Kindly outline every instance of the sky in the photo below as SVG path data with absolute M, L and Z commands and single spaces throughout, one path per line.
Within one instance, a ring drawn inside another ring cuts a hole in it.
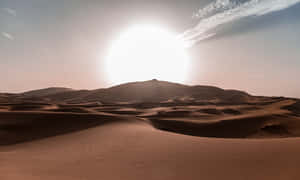
M 29 90 L 50 87 L 68 87 L 76 89 L 95 89 L 109 86 L 103 65 L 110 44 L 117 36 L 129 26 L 143 23 L 156 24 L 167 28 L 181 35 L 186 35 L 192 39 L 193 45 L 187 50 L 189 55 L 192 66 L 186 84 L 195 85 L 212 85 L 227 89 L 236 89 L 243 90 L 255 95 L 300 97 L 300 3 L 296 0 L 177 0 L 25 0 L 0 0 L 0 92 L 21 92 Z M 254 2 L 259 4 L 250 4 Z

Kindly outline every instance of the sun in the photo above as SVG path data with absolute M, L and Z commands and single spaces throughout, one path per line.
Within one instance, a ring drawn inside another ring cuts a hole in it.
M 140 25 L 129 28 L 128 30 L 121 34 L 119 38 L 113 42 L 107 57 L 105 66 L 110 83 L 116 84 L 135 81 L 143 81 L 152 79 L 156 79 L 175 82 L 184 82 L 188 72 L 188 65 L 189 59 L 186 50 L 184 41 L 179 39 L 177 35 L 162 28 L 156 26 L 144 25 Z

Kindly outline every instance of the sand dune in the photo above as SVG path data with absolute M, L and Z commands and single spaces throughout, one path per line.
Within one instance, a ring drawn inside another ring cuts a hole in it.
M 203 86 L 192 87 L 153 80 L 151 81 L 127 84 L 111 88 L 92 91 L 69 91 L 59 92 L 55 89 L 32 91 L 31 96 L 19 94 L 6 94 L 1 96 L 0 109 L 0 179 L 8 180 L 15 179 L 134 179 L 160 179 L 164 180 L 195 179 L 225 179 L 236 180 L 245 179 L 296 180 L 300 178 L 298 170 L 300 146 L 300 117 L 299 100 L 295 99 L 279 97 L 255 97 L 243 92 Z M 137 94 L 142 89 L 146 90 Z
M 254 108 L 250 106 L 238 106 L 234 108 L 223 107 L 213 108 L 204 108 L 196 111 L 192 108 L 184 111 L 177 110 L 165 111 L 144 116 L 149 119 L 156 128 L 173 132 L 196 136 L 209 137 L 234 138 L 263 138 L 286 137 L 296 137 L 300 136 L 300 118 L 292 115 L 290 111 L 286 111 L 284 108 L 292 106 L 298 102 L 291 100 L 284 100 L 271 104 Z M 206 115 L 194 113 L 195 112 L 200 112 L 206 114 Z
M 33 112 L 0 112 L 0 145 L 7 145 L 14 144 L 22 142 L 30 141 L 42 138 L 49 137 L 72 132 L 107 123 L 111 123 L 121 119 L 121 117 L 103 114 L 97 113 L 99 114 L 65 113 L 67 112 L 61 113 Z
M 215 139 L 203 138 L 181 135 L 157 130 L 146 123 L 132 120 L 103 125 L 77 132 L 33 142 L 11 146 L 0 147 L 0 172 L 0 179 L 12 179 L 116 179 L 160 179 L 164 180 L 195 179 L 228 179 L 232 180 L 249 179 L 270 179 L 274 180 L 299 179 L 298 165 L 300 161 L 298 154 L 300 151 L 299 138 L 291 139 L 257 140 L 233 139 Z

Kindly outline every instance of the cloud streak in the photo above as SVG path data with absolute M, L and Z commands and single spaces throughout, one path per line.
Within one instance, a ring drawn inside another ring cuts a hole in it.
M 2 9 L 2 12 L 4 12 L 9 15 L 12 16 L 16 17 L 17 16 L 17 12 L 13 9 L 9 8 L 0 8 L 0 13 Z M 2 33 L 0 30 L 0 36 L 1 36 L 9 40 L 14 40 L 15 38 L 14 36 L 7 32 L 2 31 Z
M 17 16 L 17 12 L 13 9 L 9 8 L 3 8 L 3 11 L 12 16 L 16 16 L 15 17 Z
M 15 39 L 14 36 L 13 36 L 10 34 L 6 32 L 1 32 L 1 35 L 5 38 L 10 40 L 14 40 Z
M 300 0 L 216 0 L 197 12 L 193 17 L 200 20 L 198 24 L 194 27 L 184 32 L 181 36 L 184 40 L 188 42 L 188 46 L 192 46 L 198 42 L 206 39 L 211 37 L 216 34 L 211 32 L 216 28 L 220 26 L 246 17 L 253 16 L 260 16 L 271 13 L 277 11 L 283 10 L 292 6 L 300 2 Z

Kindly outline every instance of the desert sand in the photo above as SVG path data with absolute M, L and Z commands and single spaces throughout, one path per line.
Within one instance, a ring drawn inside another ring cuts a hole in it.
M 208 87 L 200 87 L 203 93 L 197 94 L 188 87 L 154 80 L 135 84 L 123 85 L 109 89 L 96 90 L 97 93 L 89 91 L 77 91 L 68 89 L 51 93 L 52 89 L 31 92 L 30 95 L 22 94 L 1 94 L 0 99 L 0 179 L 6 180 L 17 179 L 139 179 L 160 179 L 164 180 L 199 179 L 213 180 L 218 179 L 238 180 L 245 179 L 295 180 L 300 178 L 299 168 L 300 158 L 300 132 L 299 99 L 276 97 L 257 97 L 238 91 L 217 89 Z M 153 90 L 142 94 L 139 88 L 151 89 Z M 136 96 L 129 93 L 135 89 Z M 107 97 L 97 96 L 104 93 Z M 131 89 L 126 94 L 126 89 Z M 199 85 L 195 91 L 199 91 Z

